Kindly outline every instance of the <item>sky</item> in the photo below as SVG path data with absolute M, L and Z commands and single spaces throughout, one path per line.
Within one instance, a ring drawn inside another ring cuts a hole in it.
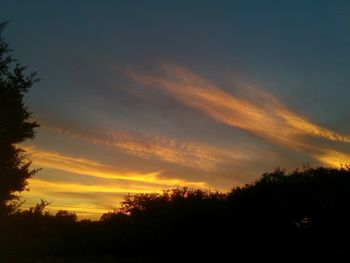
M 34 167 L 44 168 L 28 182 L 29 191 L 22 192 L 25 207 L 31 206 L 43 199 L 51 202 L 48 209 L 53 212 L 62 209 L 73 211 L 81 218 L 98 219 L 101 214 L 117 208 L 125 195 L 146 192 L 160 192 L 165 189 L 183 186 L 225 191 L 254 181 L 264 173 L 279 167 L 291 171 L 304 165 L 337 167 L 350 163 L 350 73 L 350 1 L 98 1 L 38 0 L 34 1 L 0 0 L 0 19 L 10 21 L 4 35 L 19 62 L 28 66 L 27 72 L 36 71 L 41 81 L 35 84 L 25 98 L 34 120 L 41 124 L 34 140 L 25 142 L 21 146 L 30 153 Z

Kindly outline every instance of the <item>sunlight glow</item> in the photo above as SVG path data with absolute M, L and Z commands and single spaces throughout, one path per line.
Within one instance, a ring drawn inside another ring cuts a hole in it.
M 330 166 L 339 168 L 345 165 L 350 165 L 350 155 L 335 151 L 331 150 L 328 151 L 321 155 L 316 155 L 315 158 L 326 164 Z

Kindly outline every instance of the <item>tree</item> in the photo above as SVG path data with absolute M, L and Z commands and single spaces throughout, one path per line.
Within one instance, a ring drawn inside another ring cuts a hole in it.
M 27 139 L 33 139 L 35 134 L 34 129 L 40 126 L 35 122 L 30 120 L 32 113 L 28 109 L 23 100 L 25 94 L 32 86 L 38 80 L 35 73 L 25 74 L 26 67 L 20 65 L 12 56 L 12 51 L 9 46 L 5 41 L 2 34 L 5 28 L 7 23 L 0 23 L 0 214 L 7 212 L 12 208 L 8 201 L 14 201 L 17 197 L 15 194 L 16 191 L 20 192 L 24 190 L 27 184 L 27 180 L 39 170 L 29 168 L 31 163 L 25 151 L 17 145 Z

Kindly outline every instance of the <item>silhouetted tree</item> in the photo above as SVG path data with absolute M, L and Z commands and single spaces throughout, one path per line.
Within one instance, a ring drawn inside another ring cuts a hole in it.
M 20 65 L 12 56 L 12 51 L 4 39 L 2 34 L 5 28 L 7 23 L 0 23 L 0 214 L 7 212 L 11 207 L 8 202 L 17 198 L 13 193 L 17 191 L 22 192 L 26 186 L 28 178 L 35 174 L 38 170 L 30 170 L 31 163 L 26 152 L 16 145 L 26 140 L 34 138 L 34 129 L 39 126 L 36 122 L 30 121 L 31 115 L 23 101 L 24 95 L 38 79 L 35 77 L 35 73 L 25 74 L 26 67 Z

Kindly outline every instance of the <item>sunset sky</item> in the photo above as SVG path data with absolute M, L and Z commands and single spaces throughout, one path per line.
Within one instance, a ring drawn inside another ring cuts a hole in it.
M 44 169 L 29 181 L 29 191 L 22 194 L 28 208 L 42 199 L 52 202 L 49 210 L 67 209 L 75 212 L 82 218 L 98 218 L 102 213 L 113 210 L 127 193 L 153 192 L 178 186 L 191 186 L 226 191 L 235 186 L 251 182 L 265 172 L 280 167 L 292 170 L 307 164 L 314 166 L 339 166 L 350 162 L 350 1 L 114 1 L 26 1 L 0 0 L 0 19 L 10 21 L 4 35 L 20 62 L 29 66 L 29 71 L 36 71 L 42 80 L 33 87 L 27 95 L 26 100 L 35 120 L 41 124 L 35 140 L 26 142 L 21 146 L 29 152 L 34 166 Z

